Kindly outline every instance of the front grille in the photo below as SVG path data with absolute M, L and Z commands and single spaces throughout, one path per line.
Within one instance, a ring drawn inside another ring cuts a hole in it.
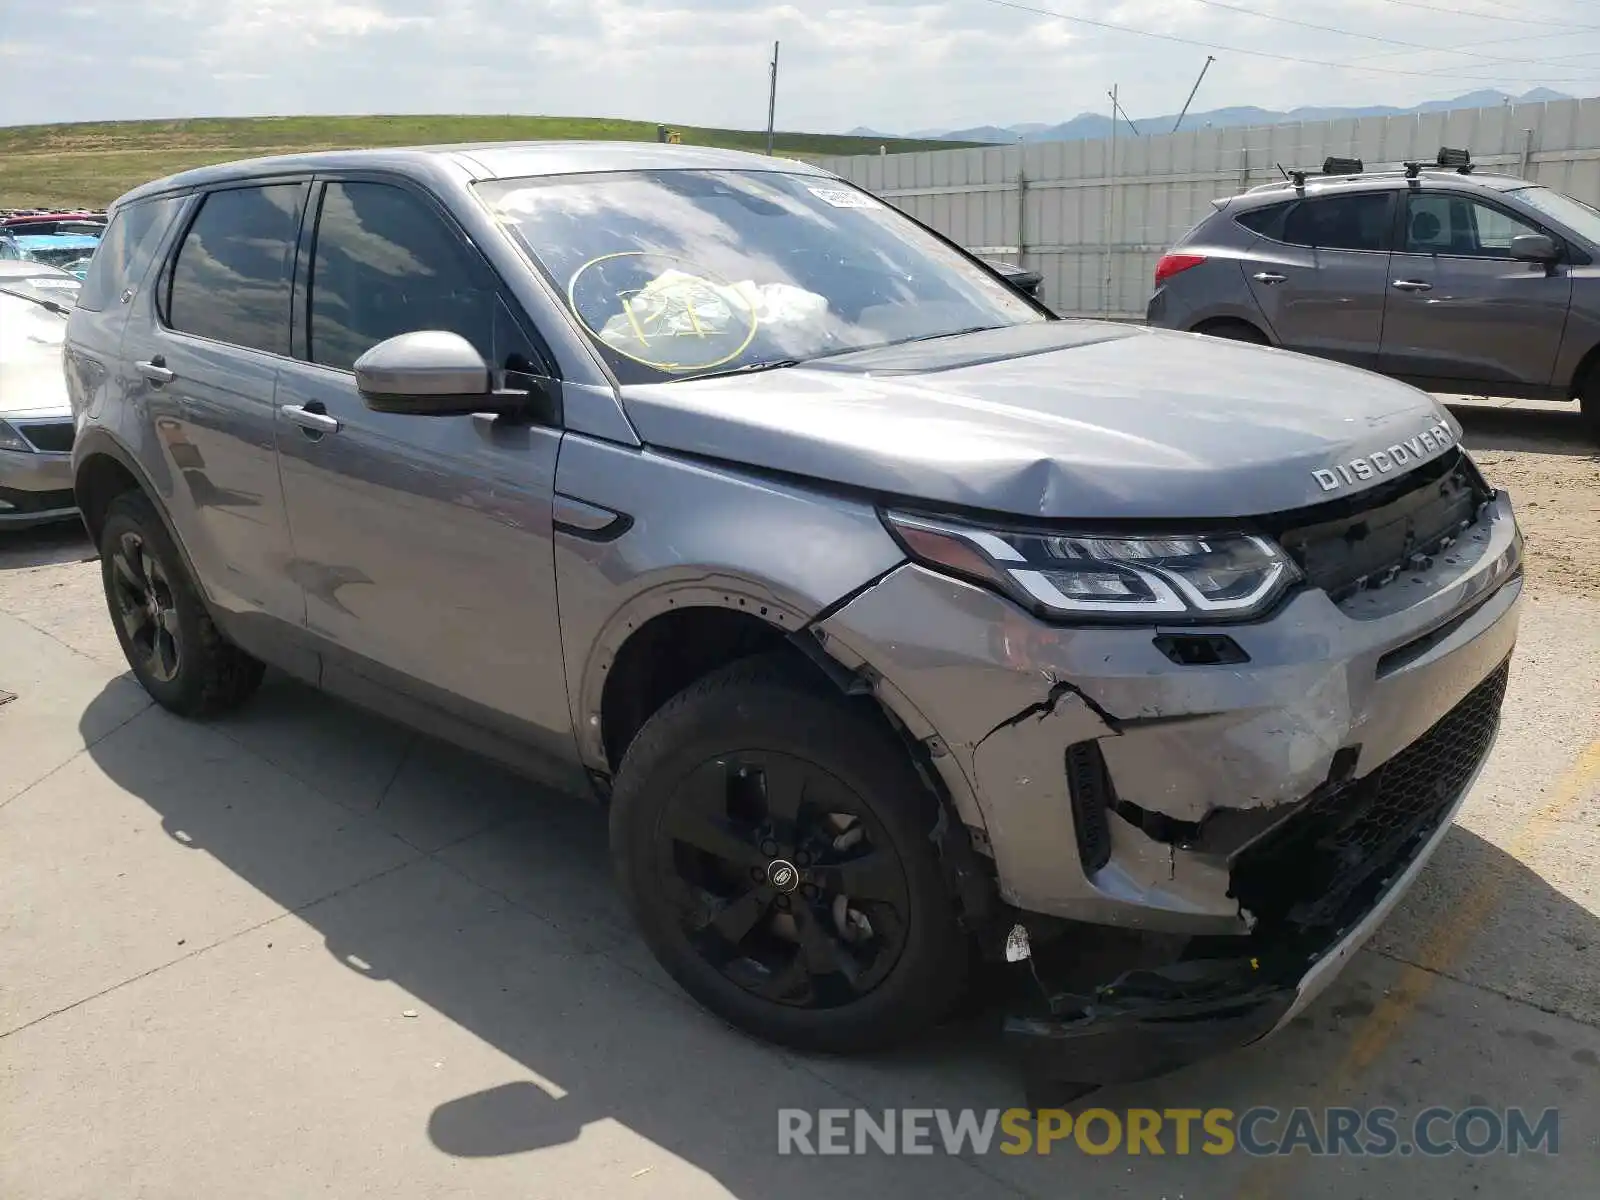
M 1275 524 L 1280 542 L 1312 583 L 1338 601 L 1362 590 L 1384 586 L 1405 570 L 1431 566 L 1431 556 L 1443 552 L 1477 520 L 1478 510 L 1493 494 L 1466 455 L 1456 449 L 1398 479 L 1352 498 L 1289 514 Z
M 0 517 L 15 515 L 27 515 L 64 509 L 71 509 L 76 504 L 73 490 L 31 491 L 0 487 Z
M 1351 905 L 1370 884 L 1389 875 L 1409 861 L 1417 846 L 1432 834 L 1481 763 L 1490 746 L 1510 673 L 1507 659 L 1420 738 L 1363 779 L 1326 789 L 1278 829 L 1240 855 L 1233 869 L 1234 896 L 1265 922 L 1305 928 L 1343 925 L 1366 904 Z
M 73 447 L 75 428 L 71 420 L 24 424 L 19 423 L 14 426 L 26 440 L 38 451 L 60 453 L 69 452 Z

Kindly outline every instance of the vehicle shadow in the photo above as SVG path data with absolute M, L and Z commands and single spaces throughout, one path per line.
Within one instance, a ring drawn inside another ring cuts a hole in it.
M 314 928 L 335 960 L 366 979 L 386 981 L 524 1067 L 533 1078 L 501 1083 L 417 1112 L 415 1129 L 440 1152 L 464 1159 L 494 1158 L 571 1144 L 593 1127 L 615 1122 L 707 1173 L 736 1196 L 810 1200 L 817 1196 L 1057 1194 L 1069 1166 L 1085 1194 L 1144 1181 L 1165 1186 L 1227 1169 L 1220 1160 L 984 1160 L 982 1174 L 941 1186 L 941 1158 L 780 1158 L 776 1152 L 777 1109 L 839 1105 L 1004 1108 L 1023 1104 L 1020 1078 L 1000 1046 L 994 1007 L 968 1013 L 917 1046 L 863 1060 L 812 1059 L 772 1050 L 728 1029 L 689 1002 L 647 956 L 611 886 L 604 812 L 511 780 L 487 762 L 463 759 L 406 792 L 409 828 L 448 829 L 468 798 L 514 789 L 519 803 L 468 835 L 421 847 L 413 861 L 356 886 L 305 904 L 306 863 L 327 831 L 326 819 L 277 829 L 264 840 L 258 820 L 240 821 L 248 796 L 218 793 L 216 777 L 190 782 L 149 765 L 160 754 L 127 752 L 114 737 L 90 743 L 88 752 L 111 780 L 159 814 L 165 831 L 185 852 L 202 851 Z M 1339 1010 L 1324 1000 L 1263 1052 L 1259 1047 L 1160 1080 L 1093 1093 L 1092 1102 L 1108 1106 L 1236 1105 L 1316 1085 L 1338 1047 Z M 1420 917 L 1450 910 L 1453 887 L 1490 877 L 1501 890 L 1483 935 L 1515 944 L 1520 923 L 1536 919 L 1574 948 L 1600 946 L 1600 922 L 1498 848 L 1458 826 L 1421 893 Z M 318 730 L 344 721 L 343 705 L 297 685 L 275 681 L 263 717 L 246 710 L 218 732 L 232 736 L 264 719 L 283 722 L 279 737 L 315 739 Z M 1399 951 L 1427 932 L 1403 912 L 1385 936 Z M 195 737 L 194 728 L 154 710 L 145 717 L 160 736 Z M 436 755 L 454 753 L 413 739 L 395 776 Z M 402 789 L 371 811 L 323 796 L 376 826 Z M 81 723 L 91 730 L 104 695 L 92 702 Z M 1538 963 L 1530 961 L 1529 987 L 1545 986 Z
M 1600 457 L 1600 448 L 1575 404 L 1552 404 L 1548 408 L 1447 405 L 1461 423 L 1464 431 L 1464 444 L 1469 451 L 1482 450 L 1520 451 L 1590 458 Z
M 0 528 L 0 569 L 22 569 L 84 561 L 95 557 L 95 552 L 80 521 L 73 519 L 7 532 Z

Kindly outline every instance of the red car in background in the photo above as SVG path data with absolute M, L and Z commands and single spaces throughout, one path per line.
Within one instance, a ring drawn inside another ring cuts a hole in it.
M 67 232 L 74 233 L 87 232 L 81 226 L 88 225 L 105 226 L 106 214 L 85 211 L 17 214 L 0 217 L 0 228 L 13 233 L 46 234 Z

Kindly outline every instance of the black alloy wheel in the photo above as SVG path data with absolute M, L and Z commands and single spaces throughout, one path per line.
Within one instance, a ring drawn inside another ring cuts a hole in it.
M 770 751 L 744 751 L 709 760 L 690 773 L 664 806 L 659 843 L 660 885 L 691 945 L 704 960 L 740 988 L 768 1001 L 803 1008 L 830 1008 L 849 1003 L 872 991 L 893 968 L 906 944 L 909 903 L 905 873 L 886 833 L 868 806 L 847 785 L 809 761 Z
M 137 654 L 138 661 L 131 663 L 149 678 L 164 683 L 174 680 L 180 668 L 180 628 L 172 585 L 159 561 L 150 554 L 141 535 L 131 530 L 121 534 L 111 555 L 112 601 L 124 633 L 131 658 Z
M 943 810 L 908 751 L 869 698 L 844 695 L 814 667 L 775 653 L 733 662 L 692 683 L 649 718 L 626 747 L 611 794 L 611 846 L 618 885 L 650 950 L 678 983 L 705 1007 L 748 1033 L 802 1050 L 841 1053 L 878 1049 L 911 1039 L 951 1012 L 965 985 L 970 949 L 935 838 Z
M 190 717 L 213 715 L 238 707 L 255 691 L 263 679 L 264 665 L 229 641 L 215 624 L 166 525 L 147 495 L 132 489 L 116 496 L 107 507 L 98 535 L 102 581 L 110 617 L 132 672 L 152 698 L 169 710 Z

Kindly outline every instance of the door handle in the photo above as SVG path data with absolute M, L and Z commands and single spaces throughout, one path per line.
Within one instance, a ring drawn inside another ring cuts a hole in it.
M 1392 288 L 1407 292 L 1424 292 L 1432 290 L 1432 284 L 1424 281 L 1400 279 L 1392 281 Z
M 154 385 L 158 386 L 171 382 L 175 377 L 175 373 L 166 367 L 164 356 L 156 354 L 150 361 L 136 361 L 135 367 L 145 379 Z
M 1273 285 L 1285 282 L 1287 277 L 1280 273 L 1263 271 L 1254 274 L 1252 277 L 1255 281 L 1269 285 Z
M 341 427 L 339 420 L 323 411 L 300 405 L 281 405 L 279 411 L 290 421 L 299 426 L 310 435 L 319 435 L 338 432 Z

